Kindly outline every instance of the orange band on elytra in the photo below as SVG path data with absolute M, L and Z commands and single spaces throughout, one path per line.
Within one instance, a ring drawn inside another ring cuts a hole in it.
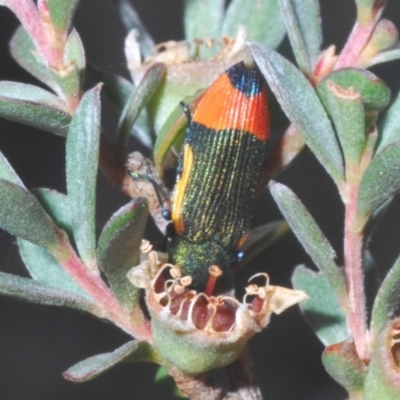
M 263 141 L 267 141 L 269 137 L 269 117 L 267 107 L 267 99 L 265 86 L 258 94 L 249 97 L 233 86 L 228 75 L 224 73 L 213 84 L 204 95 L 194 113 L 193 117 L 193 121 L 204 125 L 208 128 L 216 130 L 221 130 L 234 129 L 251 133 L 259 139 Z

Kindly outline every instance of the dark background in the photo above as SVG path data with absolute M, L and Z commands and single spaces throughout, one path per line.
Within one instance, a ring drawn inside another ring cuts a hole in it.
M 128 336 L 115 327 L 73 310 L 33 305 L 0 296 L 0 400 L 133 399 L 165 399 L 174 398 L 154 386 L 153 377 L 157 367 L 150 364 L 119 365 L 93 381 L 81 384 L 66 382 L 60 374 L 76 362 L 95 354 L 111 351 L 128 340 Z M 346 398 L 344 390 L 334 383 L 322 368 L 320 357 L 323 347 L 300 315 L 296 307 L 273 319 L 270 326 L 250 342 L 255 372 L 266 398 L 273 400 L 336 400 Z M 28 188 L 49 187 L 65 192 L 64 151 L 64 140 L 46 133 L 0 119 L 0 148 L 22 179 Z M 312 213 L 341 258 L 341 250 L 343 210 L 337 192 L 330 179 L 308 151 L 303 153 L 279 179 L 294 190 Z M 123 44 L 125 30 L 111 1 L 103 0 L 82 0 L 75 19 L 75 25 L 82 38 L 89 60 L 107 70 L 127 75 L 124 65 Z M 292 268 L 301 263 L 313 265 L 294 237 L 289 235 L 257 258 L 237 279 L 241 285 L 256 270 L 268 271 L 273 284 L 289 286 Z M 183 39 L 182 14 L 182 2 L 177 0 L 131 0 L 156 42 Z M 349 0 L 321 0 L 325 47 L 334 42 L 340 50 L 352 27 L 355 17 L 355 5 Z M 378 263 L 386 270 L 398 255 L 398 241 L 392 239 L 399 236 L 399 202 L 395 201 L 377 231 L 371 246 Z M 33 78 L 18 67 L 9 56 L 8 42 L 17 25 L 16 17 L 8 10 L 0 6 L 0 79 L 36 83 Z M 19 258 L 15 238 L 0 230 L 0 271 L 27 276 Z M 99 184 L 98 226 L 102 226 L 112 213 L 129 200 L 107 186 L 100 175 Z M 255 219 L 258 224 L 279 218 L 279 213 L 270 197 L 266 194 L 259 203 Z M 400 62 L 395 62 L 372 69 L 398 93 Z M 400 1 L 390 0 L 385 15 L 400 27 Z

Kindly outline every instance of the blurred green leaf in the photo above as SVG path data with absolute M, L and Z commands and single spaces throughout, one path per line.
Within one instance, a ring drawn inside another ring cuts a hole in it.
M 119 10 L 120 16 L 128 32 L 135 29 L 138 35 L 138 41 L 140 45 L 143 56 L 147 57 L 155 47 L 155 43 L 133 7 L 131 3 L 127 0 L 113 0 L 117 5 Z
M 71 292 L 84 297 L 88 297 L 88 295 L 73 281 L 69 275 L 54 258 L 54 257 L 41 247 L 22 239 L 17 239 L 21 257 L 29 273 L 34 280 L 48 285 L 50 287 L 55 289 L 60 288 L 67 292 Z
M 365 172 L 360 185 L 357 208 L 357 214 L 363 217 L 367 217 L 387 200 L 393 196 L 400 189 L 400 140 L 398 140 L 387 146 L 378 154 L 373 159 Z
M 322 41 L 322 34 L 320 12 L 319 2 L 316 0 L 280 0 L 280 4 L 288 35 L 299 69 L 304 73 L 310 75 L 320 52 Z
M 387 112 L 381 124 L 380 128 L 380 132 L 378 145 L 376 151 L 377 154 L 383 150 L 383 149 L 397 140 L 400 139 L 400 91 L 396 97 L 393 103 Z
M 117 364 L 121 362 L 140 347 L 141 343 L 135 340 L 133 340 L 123 345 L 112 352 L 95 355 L 76 364 L 63 373 L 63 377 L 68 380 L 74 382 L 84 382 L 93 379 L 110 369 Z
M 362 99 L 358 92 L 351 90 L 347 90 L 337 85 L 332 81 L 326 81 L 327 88 L 325 95 L 327 96 L 326 100 L 328 108 L 327 111 L 331 116 L 335 125 L 336 131 L 342 146 L 343 153 L 346 161 L 357 165 L 360 161 L 365 142 L 365 114 Z
M 156 375 L 155 376 L 155 382 L 158 387 L 166 393 L 171 394 L 175 396 L 183 398 L 187 398 L 187 396 L 184 396 L 179 390 L 175 382 L 171 376 L 169 375 L 167 370 L 164 366 L 160 366 L 157 371 Z
M 296 236 L 316 265 L 320 269 L 335 291 L 340 303 L 345 300 L 346 294 L 346 285 L 343 273 L 337 266 L 335 262 L 335 253 L 328 241 L 312 217 L 304 206 L 294 193 L 287 187 L 281 184 L 271 181 L 269 185 L 270 191 L 280 210 Z
M 10 182 L 20 186 L 24 188 L 25 187 L 21 180 L 7 160 L 4 155 L 0 152 L 0 179 L 2 179 Z
M 317 90 L 322 102 L 325 104 L 326 100 L 327 82 L 331 81 L 342 88 L 351 91 L 360 93 L 362 99 L 366 110 L 370 110 L 379 111 L 385 108 L 388 104 L 390 100 L 390 90 L 386 84 L 382 80 L 372 73 L 364 69 L 350 68 L 344 68 L 335 71 L 326 76 L 319 84 Z
M 19 65 L 59 95 L 62 93 L 57 83 L 54 81 L 53 76 L 49 70 L 46 63 L 37 51 L 35 46 L 24 28 L 21 25 L 16 31 L 10 42 L 10 50 L 13 57 Z
M 322 343 L 326 346 L 343 341 L 349 337 L 349 333 L 347 329 L 346 317 L 340 307 L 336 293 L 322 272 L 317 273 L 301 265 L 295 268 L 292 278 L 293 287 L 297 290 L 303 290 L 310 298 L 298 304 L 304 316 Z
M 9 120 L 25 124 L 62 136 L 66 136 L 71 117 L 64 109 L 64 105 L 56 96 L 49 92 L 36 86 L 22 83 L 2 81 L 0 84 L 0 116 Z
M 123 207 L 114 214 L 103 229 L 98 242 L 97 255 L 98 262 L 101 269 L 105 274 L 112 290 L 120 301 L 130 310 L 134 307 L 138 300 L 138 289 L 133 286 L 129 281 L 126 275 L 129 270 L 134 266 L 138 265 L 140 260 L 140 246 L 143 236 L 148 214 L 148 207 L 145 199 L 138 198 Z
M 211 38 L 216 41 L 220 41 L 220 35 L 221 25 L 224 14 L 224 0 L 204 0 L 200 1 L 196 0 L 185 0 L 184 5 L 184 22 L 185 38 L 192 43 L 197 39 L 207 40 Z M 201 45 L 200 50 L 201 58 L 208 58 L 219 50 L 216 45 L 211 49 Z
M 337 183 L 342 181 L 344 176 L 343 163 L 341 152 L 332 127 L 324 109 L 311 85 L 300 71 L 291 63 L 274 51 L 263 45 L 259 44 L 251 44 L 250 47 L 256 62 L 289 119 L 299 132 L 322 165 Z
M 370 67 L 378 64 L 385 63 L 392 61 L 394 61 L 400 59 L 400 50 L 399 48 L 396 48 L 389 50 L 378 53 L 378 54 L 368 61 L 366 67 Z
M 118 129 L 118 139 L 120 144 L 125 143 L 140 112 L 147 103 L 155 91 L 164 76 L 166 69 L 165 65 L 160 63 L 156 63 L 149 68 L 134 92 L 133 91 L 125 106 L 120 117 Z
M 17 184 L 12 183 L 6 180 L 0 179 L 0 227 L 12 234 L 16 236 L 29 241 L 50 251 L 59 241 L 56 227 L 41 206 L 35 197 L 25 189 Z
M 371 317 L 371 333 L 375 338 L 383 331 L 389 320 L 395 316 L 399 310 L 400 300 L 400 258 L 399 256 L 386 276 L 379 288 L 374 304 Z
M 225 17 L 223 21 L 221 35 L 227 35 L 232 37 L 236 37 L 240 24 L 245 27 L 249 40 L 255 42 L 261 42 L 273 48 L 277 48 L 283 39 L 286 32 L 284 20 L 279 5 L 279 0 L 262 0 L 252 1 L 232 0 L 227 9 Z
M 46 0 L 48 4 L 51 20 L 56 30 L 63 31 L 67 31 L 71 23 L 74 14 L 78 4 L 80 0 L 67 0 L 69 1 L 61 0 Z
M 357 22 L 362 26 L 367 26 L 373 24 L 376 19 L 377 14 L 379 15 L 383 10 L 388 0 L 355 0 L 357 8 Z
M 398 344 L 396 347 L 397 338 L 398 340 L 399 318 L 383 326 L 376 341 L 372 343 L 374 351 L 369 364 L 364 386 L 364 400 L 398 400 L 400 391 L 399 371 L 398 362 Z
M 63 290 L 58 287 L 54 288 L 46 284 L 34 281 L 33 279 L 25 278 L 10 274 L 0 272 L 0 294 L 39 304 L 74 308 L 90 312 L 93 306 L 88 300 L 87 298 L 80 296 L 78 294 Z
M 357 392 L 362 393 L 363 386 L 367 368 L 363 361 L 359 358 L 352 338 L 349 339 L 342 342 L 331 345 L 325 349 L 322 358 L 323 364 L 326 370 L 332 377 L 337 382 L 349 392 L 351 398 L 353 398 L 352 393 Z M 360 396 L 354 396 L 355 399 Z
M 101 70 L 89 64 L 86 71 L 88 77 L 93 84 L 103 83 L 101 94 L 101 98 L 106 100 L 108 104 L 117 115 L 121 113 L 132 94 L 135 89 L 134 84 L 121 76 L 104 71 Z
M 259 226 L 251 230 L 248 238 L 244 244 L 238 251 L 244 252 L 244 258 L 240 262 L 240 269 L 246 265 L 257 256 L 287 233 L 290 231 L 289 225 L 284 221 L 276 221 Z
M 67 190 L 70 203 L 71 216 L 73 223 L 74 236 L 79 253 L 85 263 L 92 264 L 95 259 L 95 196 L 99 149 L 100 125 L 100 87 L 98 86 L 93 89 L 85 93 L 71 122 L 66 143 L 66 162 Z

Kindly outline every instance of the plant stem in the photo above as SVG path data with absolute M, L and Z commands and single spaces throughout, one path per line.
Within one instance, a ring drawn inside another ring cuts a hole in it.
M 366 307 L 366 301 L 364 287 L 364 275 L 362 261 L 363 239 L 362 230 L 356 216 L 356 210 L 359 184 L 347 186 L 347 195 L 344 200 L 345 206 L 344 241 L 344 269 L 347 281 L 348 296 L 350 304 L 347 320 L 349 329 L 353 337 L 358 355 L 364 361 L 368 361 L 369 357 L 367 343 L 367 338 L 368 332 L 367 328 Z

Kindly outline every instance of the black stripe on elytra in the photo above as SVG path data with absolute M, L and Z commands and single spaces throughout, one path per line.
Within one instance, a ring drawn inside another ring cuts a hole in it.
M 249 67 L 244 64 L 244 62 L 239 62 L 241 63 L 236 64 L 231 67 L 225 72 L 229 77 L 231 82 L 234 87 L 242 92 L 246 97 L 250 97 L 258 95 L 261 92 L 264 85 L 261 75 L 256 65 Z

